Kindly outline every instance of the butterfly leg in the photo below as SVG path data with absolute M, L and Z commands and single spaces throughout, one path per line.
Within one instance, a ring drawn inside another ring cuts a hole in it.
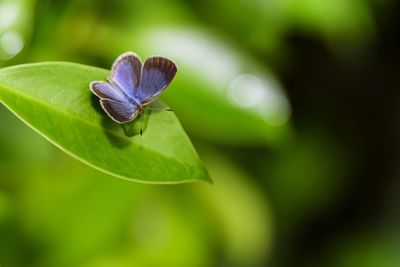
M 143 122 L 143 118 L 145 113 L 142 113 L 140 119 L 140 136 L 142 136 L 143 132 L 143 126 L 142 128 Z

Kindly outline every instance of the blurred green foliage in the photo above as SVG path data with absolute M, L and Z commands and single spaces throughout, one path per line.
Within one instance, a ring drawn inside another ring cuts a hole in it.
M 136 51 L 143 58 L 155 54 L 169 57 L 178 63 L 179 68 L 176 79 L 161 98 L 175 111 L 214 180 L 213 186 L 199 183 L 173 186 L 140 185 L 113 178 L 94 170 L 64 154 L 30 129 L 4 107 L 0 108 L 0 267 L 80 266 L 84 267 L 127 266 L 153 267 L 206 266 L 254 267 L 259 266 L 334 266 L 387 267 L 400 265 L 398 254 L 400 236 L 396 223 L 376 220 L 385 210 L 358 219 L 366 226 L 358 228 L 357 219 L 349 223 L 337 209 L 353 205 L 348 195 L 351 188 L 366 186 L 362 183 L 355 185 L 355 175 L 369 164 L 359 165 L 361 150 L 357 155 L 358 143 L 343 142 L 337 133 L 326 131 L 322 125 L 315 123 L 319 110 L 311 118 L 306 107 L 292 105 L 284 80 L 289 78 L 283 75 L 292 66 L 293 50 L 289 46 L 292 36 L 306 36 L 328 50 L 335 59 L 353 59 L 359 54 L 365 63 L 371 45 L 379 41 L 378 13 L 385 15 L 391 7 L 391 1 L 355 0 L 267 0 L 232 1 L 154 0 L 145 1 L 105 0 L 0 0 L 0 67 L 42 61 L 70 61 L 109 69 L 114 59 L 124 51 Z M 317 98 L 298 84 L 290 89 L 304 98 Z M 392 201 L 390 212 L 398 214 L 398 202 Z M 307 73 L 308 77 L 320 77 L 319 67 L 317 63 L 316 73 Z M 335 103 L 336 111 L 340 111 L 342 103 Z M 326 222 L 317 227 L 314 219 Z M 327 79 L 326 84 L 337 82 Z

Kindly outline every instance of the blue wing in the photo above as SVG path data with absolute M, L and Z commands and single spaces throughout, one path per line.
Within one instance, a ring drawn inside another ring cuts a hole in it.
M 117 101 L 122 102 L 126 101 L 126 97 L 125 96 L 119 89 L 112 85 L 108 83 L 100 81 L 95 81 L 90 83 L 90 90 L 97 96 L 102 99 L 108 99 Z
M 117 58 L 112 67 L 111 74 L 109 78 L 110 83 L 118 87 L 128 98 L 132 98 L 138 94 L 140 82 L 141 71 L 142 65 L 139 57 L 135 53 L 131 52 L 126 52 Z
M 140 88 L 138 94 L 135 94 L 135 98 L 142 104 L 145 105 L 149 103 L 159 96 L 166 88 L 170 83 L 174 77 L 177 71 L 177 67 L 174 62 L 168 59 L 161 57 L 149 57 L 145 62 L 143 66 L 141 78 L 140 83 Z
M 118 102 L 113 100 L 105 99 L 100 99 L 100 103 L 103 109 L 109 116 L 113 120 L 118 123 L 125 123 L 131 121 L 135 119 L 139 113 L 137 106 L 133 104 L 128 101 L 124 102 Z
M 139 112 L 137 108 L 137 105 L 133 103 L 117 88 L 115 86 L 105 82 L 95 81 L 90 84 L 90 89 L 94 94 L 100 98 L 100 103 L 103 109 L 111 119 L 118 123 L 123 123 L 131 121 L 135 119 Z

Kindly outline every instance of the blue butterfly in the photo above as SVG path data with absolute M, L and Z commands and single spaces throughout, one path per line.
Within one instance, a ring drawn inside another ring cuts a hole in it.
M 177 65 L 169 59 L 157 56 L 153 56 L 146 59 L 143 66 L 139 57 L 134 52 L 126 52 L 117 58 L 112 67 L 111 74 L 108 78 L 108 82 L 98 81 L 94 81 L 90 83 L 90 89 L 94 94 L 100 98 L 100 103 L 103 109 L 111 119 L 120 124 L 134 120 L 137 116 L 144 112 L 144 107 L 153 101 L 163 92 L 173 79 L 177 71 Z

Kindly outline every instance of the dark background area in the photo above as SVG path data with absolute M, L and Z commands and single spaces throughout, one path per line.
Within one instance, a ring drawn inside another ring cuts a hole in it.
M 309 261 L 322 253 L 336 237 L 363 229 L 377 229 L 390 226 L 398 227 L 400 210 L 397 204 L 389 205 L 398 201 L 399 187 L 399 114 L 400 92 L 398 86 L 400 59 L 399 54 L 400 40 L 399 23 L 399 8 L 397 2 L 386 16 L 375 12 L 379 38 L 373 44 L 367 44 L 358 51 L 346 51 L 347 53 L 338 55 L 323 43 L 310 36 L 299 33 L 290 33 L 286 39 L 289 47 L 289 64 L 278 71 L 288 95 L 293 110 L 292 121 L 300 134 L 304 134 L 304 125 L 311 125 L 328 134 L 345 147 L 354 159 L 353 172 L 346 179 L 352 179 L 341 199 L 321 216 L 309 218 L 293 241 L 293 245 L 288 254 L 293 256 L 286 259 L 284 266 L 308 266 Z M 282 254 L 288 253 L 287 246 Z

